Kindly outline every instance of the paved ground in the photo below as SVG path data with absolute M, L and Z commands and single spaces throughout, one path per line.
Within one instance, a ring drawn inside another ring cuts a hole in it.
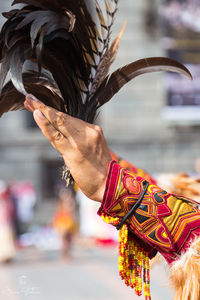
M 34 251 L 22 252 L 18 254 L 16 262 L 11 266 L 1 266 L 0 271 L 0 300 L 124 300 L 144 300 L 143 296 L 139 298 L 123 284 L 119 278 L 117 272 L 117 253 L 116 249 L 109 249 L 95 248 L 89 249 L 83 248 L 82 250 L 76 247 L 74 251 L 74 257 L 71 261 L 65 262 L 60 259 L 57 252 L 39 253 Z M 168 300 L 172 299 L 172 295 L 167 285 L 165 269 L 160 266 L 153 269 L 152 274 L 152 300 Z

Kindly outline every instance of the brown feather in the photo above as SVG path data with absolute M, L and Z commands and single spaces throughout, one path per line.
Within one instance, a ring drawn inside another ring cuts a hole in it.
M 25 87 L 28 93 L 34 93 L 36 97 L 43 100 L 44 103 L 60 111 L 66 112 L 65 106 L 63 101 L 59 94 L 59 90 L 52 80 L 52 78 L 47 74 L 41 74 L 39 80 L 37 77 L 37 73 L 35 72 L 23 73 L 23 79 Z M 0 116 L 6 112 L 20 109 L 24 109 L 24 96 L 20 93 L 16 89 L 10 80 L 4 87 L 0 99 Z
M 100 107 L 107 102 L 126 84 L 131 80 L 140 75 L 147 73 L 162 71 L 167 71 L 176 72 L 185 75 L 191 79 L 192 79 L 192 75 L 186 67 L 180 63 L 174 60 L 168 58 L 162 57 L 150 57 L 152 58 L 147 58 L 136 61 L 125 66 L 117 70 L 109 76 L 106 77 L 96 92 L 90 100 L 91 104 L 87 111 L 87 119 L 90 123 L 90 119 L 94 118 L 93 114 L 94 110 Z
M 90 96 L 92 96 L 108 74 L 110 68 L 116 57 L 120 42 L 123 34 L 126 27 L 126 22 L 125 22 L 118 35 L 114 41 L 113 42 L 111 46 L 105 53 L 97 68 L 96 75 L 96 77 L 93 84 L 93 88 L 91 89 Z
M 93 122 L 98 108 L 107 102 L 128 82 L 137 76 L 146 73 L 164 70 L 165 71 L 175 71 L 186 75 L 191 76 L 188 70 L 182 65 L 172 60 L 165 58 L 151 58 L 143 59 L 125 66 L 108 76 L 108 71 L 115 58 L 121 37 L 125 27 L 125 25 L 110 47 L 110 40 L 112 27 L 118 6 L 118 0 L 104 0 L 105 14 L 98 1 L 88 0 L 79 0 L 75 1 L 67 0 L 15 0 L 12 4 L 25 4 L 21 9 L 13 10 L 5 15 L 8 19 L 4 25 L 0 37 L 0 56 L 2 65 L 0 71 L 0 89 L 4 86 L 8 72 L 10 71 L 12 83 L 17 91 L 25 95 L 29 92 L 26 88 L 28 84 L 22 74 L 26 71 L 25 64 L 28 60 L 38 65 L 38 71 L 36 77 L 38 86 L 41 82 L 40 73 L 46 70 L 51 74 L 52 79 L 57 87 L 58 93 L 69 114 L 76 117 L 92 123 Z M 5 93 L 0 100 L 0 110 L 2 105 L 5 112 Z M 54 106 L 55 102 L 50 95 L 49 102 L 49 106 Z M 36 92 L 35 80 L 31 93 Z M 94 6 L 97 10 L 93 10 Z

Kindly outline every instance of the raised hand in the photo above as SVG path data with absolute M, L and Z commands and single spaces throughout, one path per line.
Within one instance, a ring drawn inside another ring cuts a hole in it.
M 103 198 L 108 168 L 110 161 L 112 160 L 109 149 L 105 140 L 102 130 L 99 126 L 90 124 L 61 112 L 47 106 L 31 95 L 26 98 L 25 104 L 24 104 L 27 109 L 33 112 L 34 118 L 37 124 L 45 136 L 57 151 L 61 154 L 73 177 L 80 188 L 86 196 L 93 200 L 101 202 Z

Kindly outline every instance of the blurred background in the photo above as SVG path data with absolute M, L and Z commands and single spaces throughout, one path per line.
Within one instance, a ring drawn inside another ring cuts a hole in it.
M 52 300 L 83 300 L 138 299 L 124 287 L 117 274 L 116 232 L 102 223 L 96 216 L 98 205 L 91 203 L 79 192 L 72 190 L 66 190 L 61 179 L 63 161 L 43 137 L 29 112 L 9 112 L 0 119 L 0 221 L 2 225 L 0 254 L 0 284 L 4 287 L 0 293 L 0 299 L 21 300 L 27 299 Z M 144 75 L 135 79 L 123 89 L 101 110 L 98 121 L 102 127 L 111 149 L 124 158 L 155 176 L 165 173 L 183 173 L 197 174 L 200 169 L 200 58 L 200 7 L 199 0 L 142 0 L 138 1 L 124 0 L 119 2 L 119 9 L 115 22 L 113 37 L 117 34 L 126 19 L 127 25 L 119 50 L 117 58 L 113 65 L 112 70 L 138 59 L 154 56 L 167 56 L 178 60 L 186 65 L 193 75 L 193 82 L 180 75 L 159 73 Z M 164 269 L 159 265 L 153 270 L 152 283 L 152 299 L 171 299 L 171 292 Z M 11 0 L 0 0 L 0 12 L 10 10 Z M 5 20 L 1 16 L 0 20 L 1 26 Z M 159 273 L 159 283 L 157 279 Z

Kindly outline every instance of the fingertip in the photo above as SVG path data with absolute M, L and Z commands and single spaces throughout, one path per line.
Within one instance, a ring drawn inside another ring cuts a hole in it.
M 25 104 L 26 102 L 26 107 L 32 112 L 37 109 L 39 108 L 40 109 L 45 107 L 45 105 L 39 100 L 34 96 L 30 94 L 29 93 L 26 97 Z
M 34 117 L 35 118 L 42 120 L 45 120 L 45 116 L 44 115 L 41 111 L 37 109 L 37 111 L 36 109 L 33 113 Z

